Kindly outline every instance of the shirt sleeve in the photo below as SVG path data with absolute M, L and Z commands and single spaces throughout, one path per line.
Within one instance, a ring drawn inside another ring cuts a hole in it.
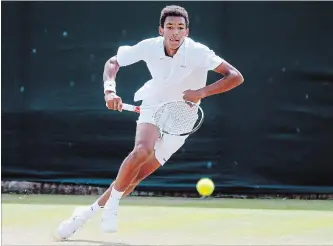
M 216 55 L 214 51 L 210 49 L 206 46 L 202 45 L 199 50 L 200 64 L 199 66 L 208 70 L 213 70 L 218 67 L 222 62 L 223 64 L 224 59 L 223 59 L 217 55 Z
M 145 60 L 148 49 L 148 42 L 144 40 L 132 46 L 121 46 L 118 48 L 117 55 L 117 61 L 120 67 L 125 66 L 127 66 L 133 64 L 142 60 Z

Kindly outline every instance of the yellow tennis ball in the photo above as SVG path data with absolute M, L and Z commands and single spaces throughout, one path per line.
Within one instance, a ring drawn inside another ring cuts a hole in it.
M 213 192 L 215 188 L 215 186 L 212 180 L 208 178 L 201 178 L 197 183 L 196 188 L 199 194 L 203 196 L 210 196 Z

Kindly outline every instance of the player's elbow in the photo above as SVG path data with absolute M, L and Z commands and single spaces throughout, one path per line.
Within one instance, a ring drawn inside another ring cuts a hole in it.
M 104 64 L 104 69 L 107 73 L 115 75 L 118 71 L 120 66 L 119 65 L 117 61 L 117 59 L 115 55 L 114 57 L 113 57 L 106 61 L 105 66 Z
M 117 57 L 115 56 L 112 57 L 106 61 L 105 66 L 106 67 L 112 67 L 116 66 L 119 67 L 119 65 L 117 61 Z
M 243 83 L 244 82 L 244 78 L 242 74 L 236 69 L 232 69 L 230 72 L 234 78 L 234 81 L 239 85 Z

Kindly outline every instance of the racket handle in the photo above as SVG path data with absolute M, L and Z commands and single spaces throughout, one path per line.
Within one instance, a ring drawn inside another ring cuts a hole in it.
M 122 105 L 122 109 L 128 111 L 137 112 L 135 113 L 140 113 L 140 108 L 141 107 L 132 105 L 124 103 Z

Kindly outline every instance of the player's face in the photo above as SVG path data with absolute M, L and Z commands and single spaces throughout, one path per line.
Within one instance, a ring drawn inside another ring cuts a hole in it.
M 166 48 L 174 50 L 177 50 L 181 45 L 184 40 L 184 38 L 188 36 L 189 31 L 186 27 L 186 21 L 184 17 L 176 17 L 168 16 L 165 21 L 164 26 L 163 28 L 159 26 L 159 33 L 164 37 L 165 41 Z

